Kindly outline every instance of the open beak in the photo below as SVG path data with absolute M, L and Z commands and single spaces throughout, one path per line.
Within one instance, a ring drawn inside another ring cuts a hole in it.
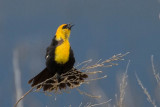
M 71 28 L 75 25 L 73 24 L 67 24 L 67 28 L 71 30 Z

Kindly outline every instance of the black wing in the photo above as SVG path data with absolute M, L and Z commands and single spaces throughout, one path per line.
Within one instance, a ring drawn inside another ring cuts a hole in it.
M 57 41 L 55 38 L 55 36 L 52 40 L 52 41 L 49 47 L 47 47 L 46 52 L 46 56 L 45 57 L 46 59 L 50 57 L 50 54 L 54 55 L 55 48 L 59 45 L 61 45 L 63 42 L 63 40 Z
M 52 40 L 52 41 L 49 47 L 47 47 L 46 52 L 45 59 L 47 60 L 50 56 L 51 51 L 54 51 L 57 45 L 58 45 L 58 41 L 55 40 L 55 36 Z

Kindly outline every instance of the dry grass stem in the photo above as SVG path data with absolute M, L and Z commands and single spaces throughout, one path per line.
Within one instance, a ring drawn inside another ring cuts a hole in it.
M 32 88 L 27 92 L 18 100 L 14 106 L 15 107 L 17 107 L 18 103 L 27 95 L 34 89 L 34 87 Z
M 89 102 L 85 105 L 83 107 L 93 107 L 103 105 L 108 103 L 113 99 L 109 99 L 108 101 L 96 104 L 91 104 L 91 102 Z M 77 107 L 82 107 L 82 102 L 81 102 L 79 106 Z
M 154 58 L 153 54 L 151 57 L 152 69 L 154 76 L 159 86 L 160 86 L 160 78 L 159 73 L 157 73 L 156 69 L 155 71 L 154 61 L 153 56 Z
M 125 60 L 122 58 L 128 54 L 130 53 L 128 52 L 124 54 L 119 54 L 115 55 L 108 59 L 103 61 L 99 60 L 99 61 L 92 65 L 86 66 L 79 69 L 80 71 L 85 70 L 96 68 L 101 67 L 111 67 L 115 65 L 118 65 L 118 63 L 114 63 L 114 61 L 123 60 Z M 82 63 L 83 63 L 83 62 L 82 61 Z
M 152 104 L 154 106 L 152 107 L 157 107 L 154 100 L 153 101 L 149 93 L 146 88 L 145 88 L 140 80 L 137 75 L 138 74 L 135 74 L 137 81 L 139 85 L 142 89 L 144 93 L 147 97 L 148 102 Z
M 18 100 L 23 94 L 22 95 L 23 91 L 22 93 L 21 79 L 21 73 L 19 65 L 20 65 L 19 62 L 19 52 L 18 48 L 14 50 L 13 53 L 13 66 L 14 78 L 15 82 L 14 80 L 15 84 L 16 94 L 16 100 Z M 23 107 L 23 102 L 19 103 L 19 106 L 17 107 Z
M 79 106 L 80 107 L 82 106 L 82 101 Z
M 122 80 L 120 84 L 120 92 L 119 101 L 116 94 L 115 97 L 116 95 L 117 107 L 124 107 L 124 100 L 125 94 L 125 90 L 127 86 L 127 81 L 128 75 L 127 74 L 130 62 L 130 60 L 129 60 L 127 65 L 125 73 L 123 73 Z
M 84 92 L 77 88 L 77 90 L 80 94 L 85 95 L 92 98 L 101 98 L 101 96 L 94 96 L 85 92 Z
M 105 75 L 105 76 L 93 79 L 85 80 L 84 83 L 88 83 L 88 82 L 97 80 L 107 78 L 107 75 Z
M 93 71 L 89 72 L 86 72 L 84 73 L 89 75 L 92 74 L 102 73 L 104 71 Z
M 108 103 L 113 99 L 109 99 L 108 101 L 96 104 L 91 104 L 91 103 L 88 105 L 84 107 L 93 107 L 103 105 Z
M 75 66 L 77 68 L 79 66 L 83 65 L 83 67 L 87 66 L 88 64 L 92 62 L 92 59 L 87 60 L 80 63 Z

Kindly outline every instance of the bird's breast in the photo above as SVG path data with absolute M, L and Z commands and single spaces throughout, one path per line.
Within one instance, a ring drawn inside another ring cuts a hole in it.
M 55 61 L 59 64 L 65 64 L 67 61 L 68 63 L 69 57 L 70 52 L 69 54 L 70 51 L 70 45 L 68 40 L 65 41 L 60 45 L 56 47 L 55 52 Z

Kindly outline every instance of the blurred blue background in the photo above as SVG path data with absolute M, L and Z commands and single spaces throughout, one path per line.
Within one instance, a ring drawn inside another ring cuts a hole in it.
M 76 59 L 76 63 L 89 59 L 96 61 L 100 59 L 106 59 L 116 54 L 130 52 L 130 54 L 126 56 L 124 61 L 120 61 L 118 66 L 115 66 L 111 68 L 103 68 L 104 74 L 109 75 L 106 79 L 97 81 L 90 84 L 81 86 L 80 88 L 95 95 L 101 94 L 102 98 L 97 100 L 86 96 L 80 95 L 76 90 L 72 90 L 70 94 L 64 93 L 60 95 L 56 95 L 56 101 L 54 100 L 55 96 L 47 96 L 42 93 L 32 93 L 23 99 L 23 103 L 24 107 L 68 107 L 70 104 L 73 107 L 78 107 L 81 102 L 85 105 L 87 102 L 98 103 L 112 99 L 108 106 L 112 107 L 115 103 L 115 94 L 119 94 L 119 78 L 124 71 L 125 71 L 128 60 L 131 60 L 128 72 L 128 84 L 126 92 L 125 106 L 132 107 L 148 107 L 153 106 L 147 102 L 146 97 L 143 93 L 142 89 L 138 86 L 135 76 L 135 72 L 136 72 L 144 85 L 146 87 L 158 106 L 160 106 L 160 95 L 157 90 L 157 85 L 153 76 L 150 58 L 153 53 L 155 60 L 154 59 L 156 70 L 160 70 L 160 16 L 159 18 L 160 10 L 160 1 L 156 0 L 0 0 L 0 50 L 1 48 L 0 57 L 0 65 L 1 69 L 0 82 L 1 86 L 0 91 L 0 107 L 10 107 L 14 105 L 16 101 L 16 91 L 14 79 L 13 54 L 15 50 L 18 52 L 18 58 L 21 75 L 21 83 L 23 94 L 31 88 L 27 83 L 29 79 L 41 71 L 45 66 L 45 54 L 46 48 L 50 43 L 55 33 L 58 26 L 64 23 L 74 23 L 75 25 L 72 30 L 71 35 L 70 42 L 75 54 Z

